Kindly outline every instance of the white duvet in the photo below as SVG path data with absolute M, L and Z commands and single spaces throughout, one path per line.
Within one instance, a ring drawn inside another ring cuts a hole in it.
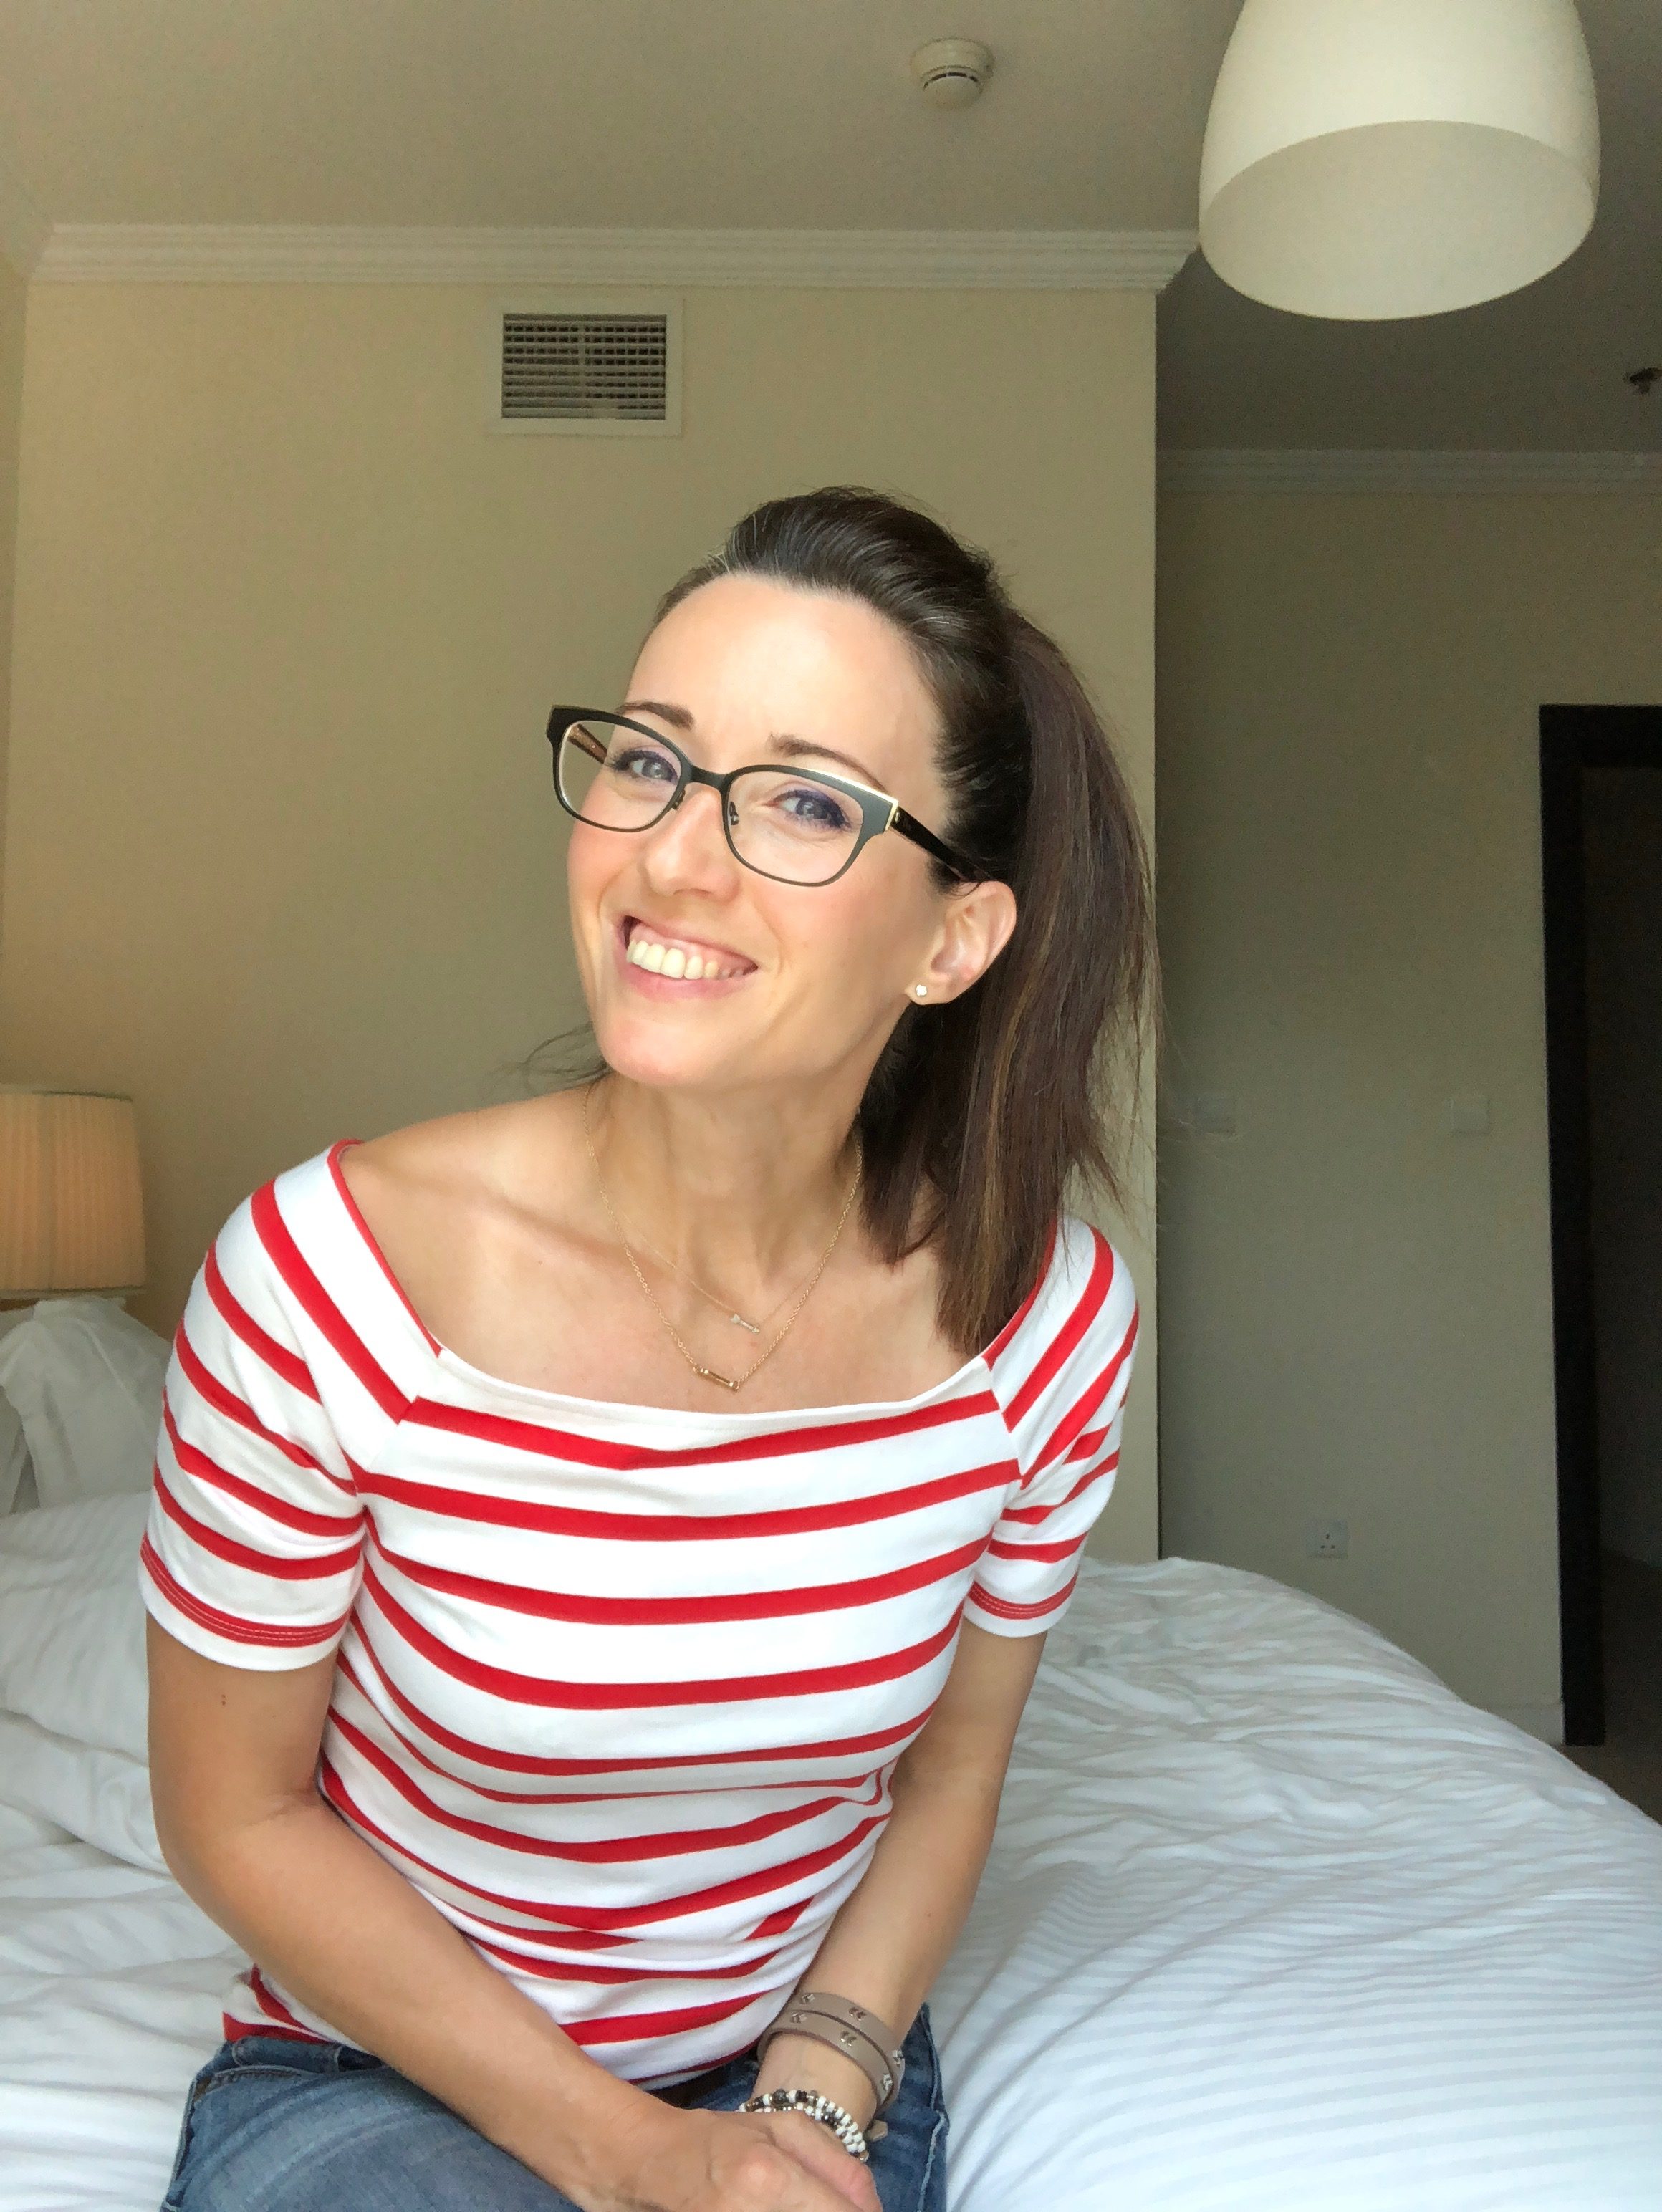
M 1247 1575 L 1177 1560 L 1141 1570 L 1087 1565 L 1070 1615 L 1052 1638 L 1020 1737 L 992 1857 L 968 1927 L 931 2000 L 952 2109 L 951 2212 L 1611 2212 L 1662 2207 L 1662 1832 L 1548 1748 L 1463 1704 L 1372 1632 L 1309 1599 Z M 186 2083 L 218 2040 L 218 1999 L 237 1960 L 149 1856 L 135 1762 L 113 1749 L 72 1755 L 36 1720 L 0 1715 L 0 2212 L 153 2212 L 166 2181 Z

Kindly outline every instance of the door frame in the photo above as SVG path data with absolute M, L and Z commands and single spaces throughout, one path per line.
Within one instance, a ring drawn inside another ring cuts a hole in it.
M 1662 768 L 1662 707 L 1547 705 L 1539 711 L 1543 964 L 1548 1107 L 1562 1692 L 1566 1743 L 1597 1745 L 1604 1740 L 1595 1320 L 1587 1032 L 1586 882 L 1582 793 L 1586 770 L 1603 767 Z

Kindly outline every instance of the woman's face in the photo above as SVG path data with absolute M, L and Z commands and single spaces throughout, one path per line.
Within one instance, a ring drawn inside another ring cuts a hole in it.
M 858 1090 L 906 1004 L 939 1004 L 970 987 L 1001 946 L 1015 918 L 1012 895 L 1000 884 L 940 892 L 925 853 L 894 832 L 874 837 L 838 880 L 811 888 L 771 880 L 743 866 L 727 846 L 715 792 L 692 786 L 679 807 L 646 832 L 623 833 L 574 822 L 568 860 L 570 908 L 578 963 L 601 1053 L 618 1074 L 652 1085 L 707 1089 L 817 1084 L 843 1072 Z M 717 772 L 773 761 L 848 775 L 891 795 L 926 825 L 943 835 L 948 808 L 934 763 L 937 711 L 903 636 L 863 603 L 742 575 L 706 584 L 681 602 L 648 636 L 631 676 L 623 712 L 670 735 L 698 764 Z M 644 968 L 625 957 L 635 940 L 662 945 L 703 970 L 693 980 Z

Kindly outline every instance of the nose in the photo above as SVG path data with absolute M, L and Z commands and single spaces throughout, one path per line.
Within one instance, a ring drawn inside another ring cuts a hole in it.
M 728 803 L 723 795 L 706 787 L 687 784 L 661 821 L 643 835 L 642 870 L 658 890 L 726 888 L 736 878 L 738 866 L 723 832 L 720 809 Z

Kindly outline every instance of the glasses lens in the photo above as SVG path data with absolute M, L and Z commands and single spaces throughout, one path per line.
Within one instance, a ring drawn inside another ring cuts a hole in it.
M 862 825 L 861 810 L 851 797 L 811 775 L 758 769 L 738 776 L 730 790 L 728 821 L 734 848 L 746 865 L 775 878 L 806 884 L 825 883 L 842 872 L 855 849 Z
M 647 828 L 664 812 L 673 798 L 680 779 L 680 763 L 670 748 L 636 730 L 597 714 L 568 726 L 560 743 L 557 763 L 559 793 L 569 810 L 585 822 L 615 830 L 633 830 Z

